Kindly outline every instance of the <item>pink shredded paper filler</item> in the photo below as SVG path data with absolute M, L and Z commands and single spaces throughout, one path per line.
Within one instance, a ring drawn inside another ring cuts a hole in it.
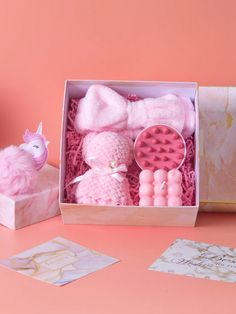
M 76 184 L 70 186 L 69 184 L 74 178 L 85 173 L 90 168 L 84 161 L 82 155 L 82 147 L 84 135 L 77 133 L 74 126 L 74 122 L 79 99 L 71 99 L 68 111 L 68 117 L 66 135 L 66 156 L 65 179 L 65 188 L 64 201 L 68 203 L 75 203 L 75 195 L 74 191 Z M 190 206 L 195 204 L 195 181 L 194 160 L 195 152 L 193 135 L 186 139 L 186 143 L 187 153 L 185 161 L 180 169 L 183 177 L 182 185 L 183 189 L 183 196 L 182 198 L 184 206 Z M 139 197 L 138 193 L 139 185 L 139 175 L 141 170 L 134 160 L 128 170 L 127 176 L 130 186 L 130 192 L 134 205 L 138 206 L 139 202 Z M 127 96 L 127 99 L 131 101 L 136 101 L 142 99 L 137 96 L 132 94 Z

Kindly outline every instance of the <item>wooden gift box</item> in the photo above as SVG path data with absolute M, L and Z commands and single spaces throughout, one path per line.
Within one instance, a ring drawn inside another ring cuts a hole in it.
M 10 197 L 2 194 L 0 194 L 0 224 L 1 224 L 11 229 L 17 229 L 42 221 L 60 214 L 59 204 L 58 200 L 59 192 L 58 184 L 59 176 L 59 170 L 51 165 L 46 164 L 39 172 L 38 182 L 36 190 L 34 193 L 15 196 Z
M 199 208 L 199 157 L 198 150 L 199 144 L 198 91 L 197 83 L 160 82 L 156 81 L 88 81 L 67 80 L 65 86 L 62 123 L 61 144 L 60 185 L 60 201 L 59 199 L 62 217 L 65 224 L 98 224 L 121 225 L 182 226 L 194 226 Z M 135 94 L 143 98 L 152 97 L 158 97 L 170 93 L 186 96 L 190 97 L 194 104 L 196 113 L 195 148 L 195 163 L 196 185 L 195 206 L 163 207 L 119 206 L 99 206 L 69 203 L 64 202 L 65 161 L 66 145 L 65 137 L 66 133 L 68 107 L 72 98 L 79 98 L 84 97 L 88 88 L 91 84 L 103 84 L 110 87 L 119 93 L 124 94 Z

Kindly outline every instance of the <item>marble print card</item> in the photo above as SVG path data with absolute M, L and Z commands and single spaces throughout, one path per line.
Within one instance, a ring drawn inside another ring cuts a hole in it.
M 0 260 L 0 264 L 6 267 L 33 278 L 53 284 L 57 286 L 61 286 L 113 264 L 119 262 L 118 259 L 102 254 L 73 242 L 60 237 L 57 237 L 52 240 L 4 260 Z
M 189 276 L 214 280 L 230 282 L 236 282 L 236 248 L 232 248 L 211 244 L 204 243 L 181 239 L 176 239 L 171 245 L 149 268 L 149 270 Z

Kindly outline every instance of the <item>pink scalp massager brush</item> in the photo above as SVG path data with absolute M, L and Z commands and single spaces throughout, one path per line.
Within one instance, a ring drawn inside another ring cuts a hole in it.
M 183 164 L 186 154 L 186 145 L 182 135 L 175 129 L 167 125 L 153 125 L 155 126 L 148 127 L 141 131 L 137 137 L 134 144 L 134 153 L 135 159 L 137 163 L 141 169 L 146 169 L 154 171 L 161 169 L 168 171 L 172 169 L 177 169 Z

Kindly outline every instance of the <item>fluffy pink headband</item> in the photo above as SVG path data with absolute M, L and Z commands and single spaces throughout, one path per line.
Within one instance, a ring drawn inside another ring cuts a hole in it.
M 148 98 L 132 102 L 128 100 L 107 86 L 99 85 L 92 85 L 89 88 L 84 98 L 80 99 L 75 120 L 75 125 L 78 132 L 99 131 L 113 131 L 122 132 L 134 138 L 144 128 L 156 124 L 167 124 L 177 129 L 186 138 L 194 133 L 195 125 L 195 116 L 193 104 L 189 98 L 170 94 L 157 98 Z

